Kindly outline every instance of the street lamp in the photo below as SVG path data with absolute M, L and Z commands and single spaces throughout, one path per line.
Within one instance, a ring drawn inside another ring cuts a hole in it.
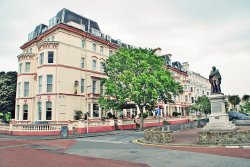
M 86 88 L 86 104 L 87 118 L 87 134 L 88 132 L 88 123 L 89 115 L 88 117 L 89 112 L 87 111 L 89 111 L 88 106 L 88 88 L 92 87 L 90 86 L 92 85 L 88 85 Z

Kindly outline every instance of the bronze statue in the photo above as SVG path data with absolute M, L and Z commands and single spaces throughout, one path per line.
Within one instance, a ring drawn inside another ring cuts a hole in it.
M 221 87 L 220 89 L 221 80 L 221 76 L 219 70 L 215 68 L 217 67 L 213 66 L 211 72 L 209 76 L 209 81 L 211 84 L 211 93 L 221 93 Z

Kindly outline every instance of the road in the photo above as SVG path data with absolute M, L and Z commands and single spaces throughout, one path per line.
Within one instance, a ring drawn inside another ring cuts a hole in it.
M 69 154 L 80 155 L 109 159 L 126 161 L 140 163 L 145 163 L 151 166 L 160 167 L 200 167 L 211 167 L 222 166 L 233 167 L 237 166 L 244 167 L 249 167 L 250 161 L 250 149 L 226 148 L 207 148 L 199 147 L 201 148 L 185 147 L 156 147 L 139 145 L 132 143 L 132 140 L 138 138 L 143 138 L 143 132 L 133 132 L 135 131 L 109 136 L 102 136 L 91 138 L 87 138 L 77 139 L 75 144 L 69 147 L 65 152 Z M 248 156 L 244 156 L 245 153 Z
M 250 148 L 234 148 L 214 147 L 210 148 L 183 146 L 178 147 L 168 146 L 149 146 L 134 144 L 132 139 L 143 138 L 143 132 L 129 131 L 120 131 L 119 133 L 106 135 L 102 133 L 102 136 L 94 135 L 92 137 L 88 137 L 73 139 L 36 140 L 18 139 L 18 137 L 0 137 L 0 157 L 1 167 L 12 167 L 16 166 L 21 167 L 30 167 L 35 166 L 37 167 L 52 166 L 88 167 L 96 166 L 109 167 L 131 167 L 140 166 L 144 167 L 148 166 L 157 167 L 215 167 L 219 166 L 236 167 L 249 167 L 250 161 Z M 176 136 L 180 136 L 183 138 L 179 141 L 184 141 L 185 139 L 190 140 L 190 136 L 187 135 L 196 133 L 194 129 L 181 132 L 174 132 Z

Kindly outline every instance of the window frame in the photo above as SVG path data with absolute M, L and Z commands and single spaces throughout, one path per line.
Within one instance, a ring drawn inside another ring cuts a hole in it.
M 48 51 L 48 64 L 53 64 L 54 62 L 54 52 L 52 51 Z M 51 55 L 50 55 L 52 52 L 52 58 L 50 57 Z M 51 60 L 52 60 L 52 61 L 51 62 Z
M 81 48 L 83 48 L 84 49 L 86 45 L 86 41 L 82 39 L 81 42 Z
M 92 51 L 95 52 L 96 52 L 97 48 L 97 47 L 96 43 L 92 43 Z
M 46 81 L 46 87 L 47 93 L 49 93 L 53 92 L 53 75 L 47 75 L 47 81 L 46 79 L 47 83 Z M 49 81 L 48 78 L 51 77 L 51 83 L 47 82 Z M 48 89 L 51 88 L 50 90 Z
M 39 63 L 40 65 L 44 64 L 44 52 L 42 52 L 41 54 L 40 52 L 39 59 Z
M 94 58 L 92 61 L 92 70 L 94 70 L 95 72 L 96 68 L 97 62 Z
M 38 93 L 41 93 L 42 91 L 42 84 L 43 76 L 41 75 L 39 76 L 38 77 Z
M 31 63 L 29 62 L 25 62 L 25 72 L 30 72 Z M 29 64 L 29 66 L 26 65 Z M 27 68 L 28 67 L 30 68 Z
M 46 102 L 46 120 L 52 120 L 52 102 L 51 101 L 48 101 Z M 50 104 L 50 106 L 48 106 Z M 47 119 L 50 118 L 50 119 Z M 49 108 L 49 107 L 51 107 Z M 50 117 L 49 117 L 50 116 Z
M 29 97 L 29 82 L 24 82 L 24 97 Z
M 22 72 L 22 63 L 19 63 L 18 73 L 21 74 Z
M 21 82 L 19 82 L 18 85 L 18 97 L 20 97 L 21 93 Z
M 83 57 L 81 57 L 81 65 L 80 63 L 81 68 L 85 68 L 85 58 Z
M 104 52 L 104 47 L 102 46 L 100 46 L 100 54 L 103 54 Z
M 29 109 L 27 104 L 24 104 L 23 107 L 23 119 L 21 120 L 28 120 L 28 115 Z M 27 106 L 27 111 L 26 109 Z

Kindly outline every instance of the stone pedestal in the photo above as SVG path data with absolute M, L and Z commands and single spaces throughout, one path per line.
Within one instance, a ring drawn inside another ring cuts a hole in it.
M 209 96 L 209 99 L 211 103 L 211 113 L 209 117 L 209 123 L 200 131 L 214 131 L 223 130 L 221 131 L 236 130 L 237 128 L 237 127 L 229 121 L 229 117 L 225 109 L 225 100 L 226 96 L 223 94 L 213 94 Z

